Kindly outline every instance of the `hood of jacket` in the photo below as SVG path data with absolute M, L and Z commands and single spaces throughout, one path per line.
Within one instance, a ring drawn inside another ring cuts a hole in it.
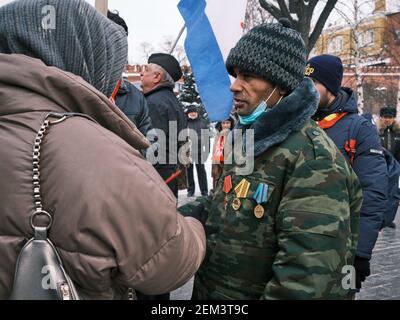
M 342 87 L 339 91 L 338 95 L 334 101 L 329 109 L 331 110 L 331 113 L 341 112 L 354 113 L 358 113 L 356 92 L 355 94 L 352 89 L 346 87 Z
M 2 102 L 0 109 L 0 116 L 19 113 L 37 111 L 49 111 L 82 113 L 91 116 L 102 126 L 116 134 L 136 149 L 148 148 L 149 144 L 147 140 L 130 120 L 104 95 L 95 88 L 79 77 L 54 67 L 47 66 L 40 60 L 17 54 L 0 54 L 0 98 Z
M 327 107 L 319 108 L 313 117 L 314 120 L 318 121 L 333 113 L 337 113 L 346 112 L 350 114 L 358 114 L 357 99 L 355 92 L 351 89 L 346 87 L 342 87 L 334 101 Z
M 312 81 L 308 78 L 304 78 L 297 88 L 290 94 L 281 100 L 279 104 L 270 109 L 264 114 L 254 123 L 250 126 L 245 127 L 240 124 L 235 128 L 239 129 L 242 128 L 254 130 L 254 155 L 257 156 L 263 153 L 271 147 L 282 142 L 293 132 L 301 129 L 316 111 L 318 105 L 319 97 L 314 85 Z
M 0 7 L 0 53 L 11 54 L 21 54 L 39 59 L 49 66 L 53 66 L 80 76 L 108 97 L 111 95 L 118 81 L 121 77 L 124 65 L 127 59 L 128 47 L 126 34 L 123 28 L 98 12 L 95 8 L 86 1 L 76 0 L 19 0 Z M 48 9 L 50 14 L 44 15 Z M 55 17 L 51 18 L 54 10 Z

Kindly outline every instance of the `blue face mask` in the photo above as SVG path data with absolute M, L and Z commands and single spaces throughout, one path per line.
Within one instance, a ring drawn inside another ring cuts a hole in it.
M 272 96 L 276 89 L 276 86 L 274 89 L 265 101 L 264 100 L 260 102 L 260 103 L 252 113 L 246 116 L 240 116 L 239 114 L 239 120 L 242 125 L 248 125 L 254 123 L 263 113 L 269 111 L 267 103 L 271 96 Z

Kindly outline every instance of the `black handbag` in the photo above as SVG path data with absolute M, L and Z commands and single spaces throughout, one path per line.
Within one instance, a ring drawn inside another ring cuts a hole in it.
M 40 158 L 40 150 L 43 138 L 49 126 L 59 123 L 72 116 L 78 115 L 94 120 L 85 115 L 69 113 L 65 114 L 49 113 L 45 118 L 43 123 L 36 136 L 33 152 L 33 193 L 35 205 L 35 210 L 30 217 L 30 224 L 34 231 L 34 236 L 23 247 L 17 259 L 13 286 L 10 298 L 12 300 L 79 300 L 79 296 L 74 284 L 66 272 L 59 255 L 56 249 L 48 237 L 48 232 L 51 227 L 53 219 L 51 215 L 46 211 L 42 207 L 40 188 L 39 168 Z M 43 217 L 47 218 L 47 226 L 40 226 L 36 223 L 39 217 L 43 220 Z M 50 118 L 56 118 L 56 120 L 50 120 Z

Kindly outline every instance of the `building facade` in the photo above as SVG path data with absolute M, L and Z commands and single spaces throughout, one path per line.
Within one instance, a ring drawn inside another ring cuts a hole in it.
M 388 2 L 384 0 L 369 1 L 374 5 L 373 12 L 358 20 L 343 19 L 343 24 L 327 27 L 321 35 L 311 55 L 317 55 L 325 53 L 336 55 L 341 58 L 345 67 L 344 77 L 342 85 L 357 91 L 363 102 L 362 111 L 366 113 L 378 114 L 381 107 L 385 105 L 396 106 L 400 116 L 400 2 L 388 9 Z
M 135 85 L 137 88 L 141 90 L 140 84 L 141 80 L 141 73 L 144 71 L 145 65 L 127 65 L 125 69 L 124 76 L 128 78 L 128 81 Z M 174 92 L 177 96 L 181 90 L 181 88 L 183 84 L 183 80 L 181 77 L 175 84 Z

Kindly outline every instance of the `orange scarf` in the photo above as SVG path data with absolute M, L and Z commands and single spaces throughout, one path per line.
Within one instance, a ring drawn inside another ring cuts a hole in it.
M 225 136 L 224 135 L 220 135 L 222 136 L 219 136 L 217 141 L 213 156 L 213 162 L 223 164 L 224 162 L 224 152 L 223 154 L 225 140 Z
M 323 119 L 317 122 L 318 125 L 323 129 L 327 129 L 333 126 L 348 113 L 346 112 L 342 112 L 340 113 L 334 113 L 327 116 Z

